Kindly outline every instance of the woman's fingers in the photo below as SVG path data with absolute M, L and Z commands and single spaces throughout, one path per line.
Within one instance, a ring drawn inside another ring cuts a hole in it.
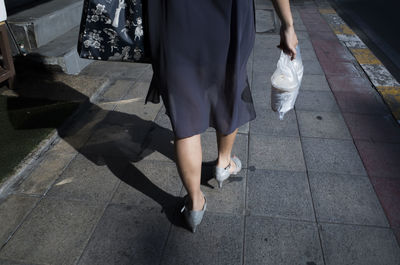
M 283 50 L 284 53 L 288 54 L 291 58 L 293 61 L 296 57 L 296 47 L 298 44 L 298 40 L 295 32 L 293 28 L 291 27 L 292 28 L 285 29 L 281 28 L 280 34 L 281 38 L 280 43 L 277 47 Z

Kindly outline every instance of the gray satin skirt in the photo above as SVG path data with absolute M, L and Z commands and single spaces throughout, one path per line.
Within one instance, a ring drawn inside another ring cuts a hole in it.
M 210 127 L 214 128 L 222 134 L 229 134 L 242 125 L 256 118 L 254 106 L 247 74 L 247 62 L 253 48 L 255 39 L 255 13 L 254 0 L 148 0 L 148 8 L 149 38 L 151 50 L 153 75 L 145 102 L 159 103 L 161 97 L 174 132 L 176 138 L 183 138 L 202 133 Z

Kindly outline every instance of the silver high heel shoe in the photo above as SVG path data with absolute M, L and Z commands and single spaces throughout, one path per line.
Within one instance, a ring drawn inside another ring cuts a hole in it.
M 186 206 L 189 200 L 189 196 L 187 193 L 184 197 L 184 205 L 180 211 L 184 213 L 185 219 L 187 223 L 190 227 L 193 233 L 196 231 L 197 226 L 201 223 L 207 204 L 207 200 L 204 194 L 205 193 L 202 193 L 205 200 L 205 202 L 202 210 L 191 210 Z
M 241 170 L 242 166 L 240 159 L 236 156 L 235 155 L 231 157 L 231 160 L 235 163 L 236 167 L 236 169 L 231 173 L 230 174 L 229 170 L 231 166 L 231 162 L 229 162 L 228 166 L 224 168 L 216 167 L 215 168 L 215 177 L 218 183 L 219 188 L 222 188 L 222 184 L 224 180 L 225 180 L 232 174 L 236 175 L 240 170 Z

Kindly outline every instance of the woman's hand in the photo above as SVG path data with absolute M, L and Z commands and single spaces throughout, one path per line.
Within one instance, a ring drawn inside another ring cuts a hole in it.
M 296 47 L 298 44 L 298 40 L 293 25 L 289 26 L 286 26 L 282 25 L 280 29 L 280 35 L 281 39 L 280 40 L 280 44 L 276 46 L 284 51 L 283 52 L 291 56 L 291 60 L 295 59 L 296 57 Z

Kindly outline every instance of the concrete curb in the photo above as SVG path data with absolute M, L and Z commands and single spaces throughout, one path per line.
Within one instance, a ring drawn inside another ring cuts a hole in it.
M 325 8 L 317 8 L 321 15 L 332 29 L 342 44 L 348 48 L 348 49 L 353 55 L 385 102 L 389 107 L 397 122 L 400 123 L 400 84 L 390 73 L 382 63 L 347 24 L 343 20 L 336 12 L 333 8 L 323 7 Z

